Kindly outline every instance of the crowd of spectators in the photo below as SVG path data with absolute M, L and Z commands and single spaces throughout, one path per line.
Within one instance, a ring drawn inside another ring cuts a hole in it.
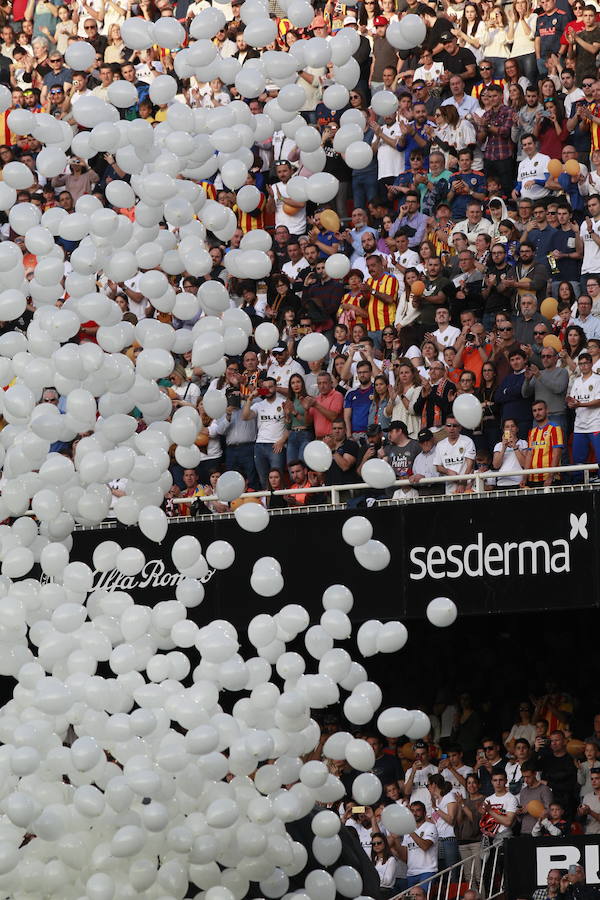
M 173 459 L 173 484 L 164 501 L 169 514 L 189 513 L 195 506 L 172 501 L 212 492 L 220 471 L 237 468 L 251 490 L 360 482 L 362 463 L 379 455 L 413 485 L 394 493 L 399 500 L 442 490 L 461 493 L 473 489 L 469 480 L 438 487 L 418 482 L 444 475 L 490 471 L 485 489 L 549 486 L 556 476 L 527 475 L 531 468 L 600 459 L 600 83 L 595 57 L 600 47 L 597 9 L 575 0 L 541 0 L 540 9 L 523 0 L 497 7 L 488 0 L 437 4 L 439 8 L 411 0 L 362 0 L 352 7 L 328 0 L 307 28 L 295 28 L 276 4 L 269 7 L 279 35 L 266 49 L 246 44 L 241 3 L 219 4 L 228 21 L 213 39 L 221 57 L 246 62 L 269 52 L 288 53 L 295 42 L 314 37 L 329 39 L 340 28 L 355 29 L 361 35 L 355 56 L 361 75 L 342 110 L 327 107 L 322 92 L 333 80 L 332 66 L 303 68 L 296 79 L 307 95 L 299 113 L 318 130 L 326 157 L 325 171 L 339 179 L 338 197 L 325 206 L 291 199 L 288 182 L 297 174 L 309 176 L 293 138 L 278 124 L 271 138 L 255 143 L 247 182 L 261 191 L 257 209 L 244 213 L 218 174 L 201 185 L 209 197 L 235 211 L 239 227 L 227 243 L 207 232 L 213 268 L 203 279 L 184 273 L 168 277 L 175 288 L 198 298 L 197 313 L 186 321 L 155 309 L 139 289 L 139 276 L 117 284 L 98 272 L 98 285 L 133 324 L 148 317 L 190 330 L 202 314 L 202 283 L 212 279 L 225 283 L 233 305 L 246 311 L 254 327 L 267 320 L 279 328 L 279 344 L 266 353 L 251 340 L 246 354 L 229 358 L 225 374 L 213 379 L 191 363 L 191 353 L 176 357 L 172 375 L 160 383 L 176 408 L 193 405 L 201 414 L 200 463 L 188 472 Z M 17 159 L 30 168 L 35 183 L 16 198 L 45 210 L 57 205 L 71 215 L 80 196 L 91 193 L 107 207 L 105 188 L 112 179 L 130 180 L 110 152 L 71 161 L 63 174 L 47 180 L 35 167 L 41 144 L 31 135 L 14 135 L 7 122 L 13 108 L 49 113 L 75 126 L 73 106 L 90 92 L 104 99 L 112 82 L 121 78 L 135 85 L 139 102 L 120 113 L 127 120 L 142 118 L 152 125 L 165 121 L 168 103 L 156 108 L 149 96 L 151 83 L 164 72 L 177 78 L 178 94 L 172 102 L 212 110 L 240 98 L 235 85 L 178 78 L 173 66 L 177 50 L 130 51 L 121 40 L 120 25 L 133 14 L 151 21 L 174 16 L 186 26 L 186 46 L 194 43 L 188 27 L 208 0 L 91 1 L 62 4 L 16 0 L 1 5 L 0 83 L 11 87 L 13 106 L 1 116 L 0 168 Z M 231 277 L 222 261 L 256 227 L 272 230 L 272 275 L 261 281 Z M 372 161 L 363 169 L 350 169 L 335 139 L 347 109 L 362 113 L 364 141 L 373 149 Z M 399 52 L 385 39 L 388 25 L 407 13 L 420 15 L 428 28 L 423 46 Z M 453 399 L 468 392 L 481 402 L 482 423 L 473 430 L 463 429 L 453 415 Z M 331 350 L 323 359 L 307 365 L 297 358 L 299 339 L 314 330 L 327 336 Z M 71 43 L 84 39 L 96 49 L 96 61 L 87 72 L 70 71 L 63 58 Z M 313 439 L 324 441 L 334 453 L 330 470 L 322 475 L 306 467 L 303 448 Z M 227 392 L 227 413 L 214 420 L 203 409 L 203 395 L 210 386 Z M 29 279 L 37 262 L 1 213 L 0 239 L 15 241 L 23 251 Z M 383 89 L 398 98 L 397 113 L 382 118 L 372 109 L 372 98 Z M 352 267 L 345 278 L 331 278 L 326 261 L 335 253 L 346 254 Z M 247 100 L 251 113 L 259 114 L 280 89 L 268 82 L 263 95 Z M 300 490 L 288 499 L 271 496 L 268 505 L 300 505 L 316 499 Z M 20 320 L 0 324 L 0 330 L 26 329 L 36 308 L 31 300 Z M 84 322 L 74 342 L 96 341 L 97 322 Z M 75 242 L 57 238 L 65 253 L 65 276 Z M 64 408 L 65 401 L 50 386 L 44 398 Z M 133 366 L 141 346 L 135 342 L 125 351 Z M 116 498 L 128 490 L 125 482 L 110 485 Z M 52 449 L 71 455 L 74 445 L 57 443 Z M 210 501 L 212 513 L 229 507 Z
M 409 887 L 412 900 L 422 900 L 437 874 L 462 861 L 461 880 L 470 886 L 469 900 L 492 894 L 497 887 L 494 874 L 481 865 L 491 845 L 502 848 L 505 839 L 527 836 L 531 838 L 600 833 L 600 714 L 594 717 L 590 733 L 583 741 L 575 738 L 570 725 L 574 718 L 574 699 L 549 681 L 546 694 L 519 702 L 512 726 L 494 734 L 468 694 L 449 702 L 440 695 L 429 714 L 432 730 L 423 740 L 389 739 L 363 729 L 351 729 L 373 747 L 375 761 L 372 770 L 384 786 L 380 801 L 367 808 L 352 797 L 352 783 L 357 774 L 346 761 L 327 761 L 332 771 L 342 779 L 348 794 L 337 807 L 343 823 L 355 830 L 364 851 L 370 856 L 380 877 L 382 897 L 391 897 Z M 594 886 L 585 886 L 585 871 L 574 865 L 568 870 L 552 869 L 547 888 L 537 890 L 532 900 L 546 900 L 553 897 L 596 896 Z M 389 832 L 381 819 L 384 808 L 395 803 L 410 807 L 418 828 L 401 838 Z M 320 759 L 326 738 L 343 726 L 330 714 L 322 726 L 322 738 L 313 756 Z M 433 893 L 447 889 L 436 883 Z M 440 878 L 458 879 L 458 872 Z

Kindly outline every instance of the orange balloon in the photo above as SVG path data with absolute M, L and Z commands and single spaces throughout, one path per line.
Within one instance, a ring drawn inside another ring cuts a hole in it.
M 340 221 L 339 217 L 335 211 L 329 209 L 325 209 L 319 213 L 319 219 L 321 224 L 326 230 L 334 232 L 339 232 L 340 228 Z
M 571 176 L 579 176 L 580 172 L 580 163 L 575 159 L 569 159 L 565 164 L 564 168 L 565 172 Z
M 545 813 L 545 809 L 544 804 L 540 801 L 535 799 L 528 802 L 525 808 L 528 813 L 532 816 L 537 819 L 541 818 Z
M 540 314 L 549 319 L 553 318 L 557 314 L 558 308 L 558 303 L 556 299 L 552 297 L 546 297 L 542 302 L 540 308 Z
M 551 159 L 548 164 L 548 171 L 551 176 L 555 178 L 563 172 L 563 165 L 561 161 L 557 159 Z
M 289 216 L 293 216 L 299 213 L 299 209 L 288 204 L 284 202 L 282 208 L 284 213 Z
M 559 353 L 562 349 L 562 345 L 559 339 L 556 335 L 548 334 L 543 339 L 543 346 L 548 347 L 552 347 Z
M 417 280 L 412 285 L 410 288 L 412 296 L 421 296 L 425 290 L 425 285 L 423 281 Z
M 577 739 L 572 739 L 567 742 L 566 750 L 569 754 L 574 757 L 583 757 L 585 748 L 585 742 L 581 740 Z
M 401 748 L 401 754 L 403 758 L 412 761 L 415 759 L 415 753 L 414 748 L 412 742 L 408 742 L 403 744 Z

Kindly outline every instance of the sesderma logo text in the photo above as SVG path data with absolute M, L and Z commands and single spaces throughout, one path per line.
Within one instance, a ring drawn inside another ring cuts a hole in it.
M 569 514 L 569 539 L 564 538 L 497 542 L 487 540 L 483 531 L 478 532 L 474 541 L 466 545 L 452 544 L 446 547 L 439 545 L 413 547 L 408 556 L 413 567 L 409 572 L 409 578 L 415 582 L 428 577 L 435 580 L 461 578 L 464 574 L 470 577 L 551 574 L 569 573 L 571 569 L 571 541 L 578 537 L 588 540 L 587 513 L 581 515 Z

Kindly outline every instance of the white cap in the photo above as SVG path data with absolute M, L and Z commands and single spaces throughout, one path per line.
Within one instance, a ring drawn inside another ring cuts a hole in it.
M 353 16 L 346 16 L 343 21 L 343 25 L 344 27 L 350 25 L 357 25 L 357 19 Z

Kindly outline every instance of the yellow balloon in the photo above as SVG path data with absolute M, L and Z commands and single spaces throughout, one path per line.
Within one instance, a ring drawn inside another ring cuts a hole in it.
M 319 219 L 322 227 L 329 231 L 335 232 L 339 232 L 340 228 L 340 220 L 336 212 L 330 209 L 326 209 L 319 213 Z
M 548 297 L 541 303 L 540 310 L 541 315 L 551 320 L 557 313 L 558 309 L 558 303 L 556 299 L 552 297 Z
M 569 159 L 565 164 L 564 168 L 566 173 L 572 176 L 579 176 L 580 172 L 580 163 L 575 159 Z
M 563 165 L 561 161 L 557 159 L 551 159 L 548 164 L 548 172 L 553 178 L 557 178 L 563 171 Z
M 563 349 L 559 338 L 555 335 L 548 334 L 544 336 L 543 341 L 543 346 L 550 347 L 554 348 L 558 353 Z

